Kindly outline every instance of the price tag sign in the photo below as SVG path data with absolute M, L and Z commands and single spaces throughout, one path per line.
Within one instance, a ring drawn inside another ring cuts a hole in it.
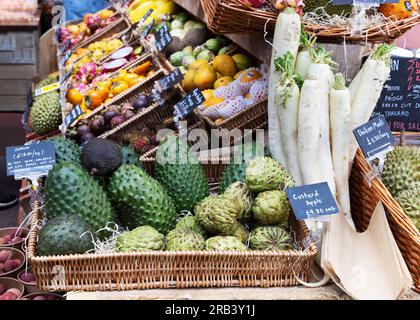
M 68 41 L 67 39 L 63 45 L 62 45 L 60 49 L 61 53 L 63 53 L 67 50 L 68 50 L 71 45 L 71 41 L 69 38 Z
M 174 106 L 175 111 L 179 118 L 184 118 L 194 110 L 194 109 L 205 101 L 205 99 L 203 95 L 200 90 L 196 88 L 189 94 Z
M 340 213 L 338 207 L 332 194 L 327 182 L 321 183 L 289 188 L 285 190 L 297 220 L 326 220 L 322 217 Z
M 162 90 L 167 90 L 171 88 L 183 80 L 184 78 L 180 69 L 178 68 L 176 68 L 176 69 L 166 76 L 159 80 L 160 88 L 161 86 Z
M 70 76 L 73 72 L 74 71 L 74 67 L 72 67 L 64 76 L 61 80 L 61 84 L 63 84 Z
M 64 125 L 67 127 L 77 119 L 83 112 L 79 104 L 65 117 L 64 121 Z
M 385 119 L 386 118 L 382 115 L 371 120 L 365 124 L 353 130 L 356 139 L 364 155 L 368 159 L 374 159 L 376 155 L 391 149 L 395 142 L 394 138 L 388 124 Z
M 142 18 L 139 23 L 140 26 L 146 21 L 148 17 L 152 14 L 153 10 L 154 9 L 149 9 L 146 13 Z
M 40 176 L 46 174 L 49 170 L 53 168 L 56 162 L 55 149 L 53 142 L 47 142 L 45 143 L 40 143 L 6 148 L 7 170 L 7 176 L 14 176 L 19 179 L 25 177 Z
M 152 20 L 150 24 L 146 27 L 142 34 L 142 37 L 143 39 L 150 33 L 154 26 L 154 20 Z
M 155 33 L 155 39 L 156 47 L 159 52 L 161 52 L 171 43 L 173 39 L 169 32 L 168 26 L 169 25 L 165 24 Z
M 58 82 L 56 83 L 54 83 L 35 90 L 34 95 L 36 97 L 47 93 L 52 91 L 57 90 L 60 88 L 60 83 Z
M 67 51 L 65 55 L 60 61 L 60 65 L 62 66 L 66 65 L 65 64 L 73 53 L 73 52 L 72 48 L 71 50 Z

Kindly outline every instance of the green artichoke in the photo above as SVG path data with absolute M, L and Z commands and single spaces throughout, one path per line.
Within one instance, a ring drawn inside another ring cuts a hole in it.
M 273 159 L 268 157 L 258 157 L 250 162 L 246 170 L 246 183 L 249 189 L 253 192 L 260 192 L 274 190 L 282 190 L 286 187 L 290 187 L 294 186 L 294 180 L 286 170 L 277 162 Z
M 164 246 L 164 236 L 157 231 L 153 228 L 149 226 L 141 226 L 131 231 L 125 232 L 117 237 L 117 252 L 146 251 L 163 250 Z
M 252 231 L 250 235 L 250 248 L 254 250 L 280 251 L 285 250 L 293 249 L 292 240 L 288 233 L 283 229 L 279 227 L 273 226 L 265 226 L 263 227 L 259 227 Z
M 276 190 L 259 193 L 253 204 L 252 209 L 253 216 L 257 223 L 263 225 L 279 225 L 283 227 L 287 227 L 289 214 L 291 210 L 286 193 L 284 191 Z
M 212 250 L 233 251 L 246 251 L 247 247 L 239 240 L 235 237 L 229 236 L 222 237 L 224 236 L 217 236 L 215 237 L 209 238 L 206 242 L 206 250 Z
M 197 233 L 192 230 L 188 228 L 183 227 L 181 228 L 177 228 L 169 232 L 166 238 L 167 242 L 166 243 L 166 251 L 197 251 L 204 250 L 205 246 L 205 242 L 204 238 L 201 234 Z

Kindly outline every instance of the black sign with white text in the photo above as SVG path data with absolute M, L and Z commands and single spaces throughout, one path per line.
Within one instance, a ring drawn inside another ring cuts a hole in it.
M 184 118 L 194 110 L 194 109 L 205 101 L 205 99 L 203 95 L 200 90 L 196 88 L 189 94 L 174 106 L 175 111 L 177 115 L 181 118 Z
M 171 43 L 173 39 L 170 33 L 169 34 L 169 29 L 167 24 L 164 24 L 155 34 L 155 39 L 156 47 L 159 52 L 161 52 Z
M 183 80 L 184 78 L 180 69 L 178 68 L 176 68 L 176 69 L 166 76 L 159 80 L 159 83 L 162 89 L 163 90 L 167 90 L 171 88 Z

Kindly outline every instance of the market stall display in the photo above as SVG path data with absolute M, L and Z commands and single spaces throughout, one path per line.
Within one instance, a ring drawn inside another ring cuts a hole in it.
M 265 1 L 243 0 L 201 1 L 207 25 L 178 6 L 179 1 L 159 0 L 153 1 L 136 0 L 113 4 L 107 9 L 88 15 L 79 23 L 64 25 L 58 33 L 59 72 L 34 85 L 28 119 L 36 142 L 53 143 L 55 160 L 45 177 L 37 180 L 30 176 L 36 194 L 30 228 L 13 235 L 0 231 L 0 275 L 17 275 L 19 286 L 0 286 L 0 299 L 45 300 L 62 299 L 46 292 L 205 287 L 292 286 L 308 282 L 326 229 L 317 219 L 329 217 L 327 213 L 298 212 L 289 191 L 296 187 L 306 187 L 324 183 L 340 214 L 358 231 L 366 229 L 379 200 L 383 203 L 391 231 L 412 276 L 415 290 L 419 290 L 418 264 L 420 260 L 419 207 L 420 153 L 417 146 L 391 146 L 375 159 L 363 155 L 353 131 L 369 122 L 393 67 L 391 40 L 420 21 L 417 2 L 383 4 L 377 8 L 332 5 L 330 1 Z M 353 79 L 339 72 L 345 68 L 346 60 L 335 61 L 323 41 L 377 41 L 366 49 L 366 57 L 355 62 L 361 66 Z M 266 65 L 221 33 L 267 33 L 263 37 L 273 50 Z M 67 272 L 59 282 L 54 281 L 55 265 L 63 266 Z M 266 129 L 266 142 L 257 141 L 257 129 Z M 226 134 L 217 137 L 217 148 L 212 140 L 215 131 Z M 231 132 L 239 132 L 240 143 L 230 136 Z M 251 143 L 245 141 L 246 130 L 251 133 Z M 27 249 L 28 269 L 24 254 L 17 249 Z M 309 219 L 297 220 L 303 214 Z

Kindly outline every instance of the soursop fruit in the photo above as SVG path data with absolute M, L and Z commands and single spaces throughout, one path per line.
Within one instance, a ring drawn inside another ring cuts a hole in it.
M 285 230 L 280 227 L 274 226 L 263 226 L 255 229 L 251 232 L 250 236 L 250 240 L 249 244 L 251 249 L 256 250 L 279 251 L 293 249 L 292 240 L 289 234 Z
M 87 173 L 79 164 L 72 162 L 64 162 L 57 165 L 50 171 L 46 180 L 45 189 L 45 198 L 46 214 L 48 218 L 54 218 L 66 214 L 74 214 L 79 216 L 96 231 L 105 227 L 108 223 L 112 223 L 115 219 L 112 207 L 106 193 L 96 180 Z M 102 237 L 106 233 L 101 233 Z
M 253 201 L 252 195 L 251 194 L 248 188 L 245 183 L 241 182 L 235 182 L 227 188 L 224 194 L 230 194 L 236 197 L 240 202 L 243 208 L 243 209 L 240 215 L 240 219 L 247 219 L 251 217 L 251 209 Z
M 121 146 L 120 151 L 121 151 L 122 163 L 123 164 L 132 164 L 140 168 L 142 168 L 142 166 L 139 160 L 139 156 L 140 157 L 136 151 L 135 152 L 134 148 L 128 145 L 129 146 Z
M 67 161 L 75 162 L 76 163 L 81 164 L 81 151 L 78 145 L 71 140 L 61 136 L 57 136 L 46 139 L 46 142 L 51 142 L 55 145 L 56 163 L 58 164 Z
M 406 147 L 396 146 L 393 150 L 386 155 L 386 159 L 382 173 L 381 179 L 393 197 L 397 197 L 399 193 L 409 188 L 409 186 L 416 183 L 420 183 L 420 149 L 413 147 Z
M 57 130 L 62 122 L 62 117 L 60 99 L 59 93 L 56 91 L 44 94 L 36 98 L 35 99 L 31 108 L 29 118 L 30 125 L 33 131 L 38 135 L 45 135 Z
M 195 232 L 200 234 L 205 238 L 207 238 L 207 233 L 205 229 L 199 224 L 195 216 L 189 215 L 188 215 L 177 221 L 176 228 L 187 228 Z
M 88 170 L 92 175 L 102 176 L 106 176 L 111 174 L 121 165 L 122 161 L 122 157 L 119 145 L 113 141 L 105 139 L 98 138 L 94 138 L 85 145 L 82 150 L 82 163 Z
M 231 236 L 215 236 L 217 237 L 213 237 L 206 240 L 206 250 L 211 250 L 232 251 L 246 251 L 247 249 L 246 245 L 239 240 L 235 237 Z
M 184 210 L 192 212 L 195 205 L 209 195 L 208 182 L 203 167 L 194 153 L 190 151 L 187 144 L 175 137 L 171 136 L 164 143 L 159 146 L 156 157 L 156 171 L 155 169 L 156 178 L 163 186 L 167 191 L 173 200 L 178 213 Z
M 420 230 L 420 184 L 415 184 L 408 189 L 400 193 L 396 199 L 404 211 L 409 217 L 413 222 L 418 230 Z
M 249 236 L 249 232 L 246 226 L 238 222 L 236 222 L 233 229 L 232 236 L 233 236 L 240 240 L 240 241 L 245 243 L 248 240 Z
M 265 225 L 279 225 L 283 227 L 287 227 L 289 215 L 291 210 L 289 202 L 286 193 L 283 191 L 277 190 L 261 192 L 256 198 L 253 204 L 252 209 L 253 216 L 255 220 L 258 224 Z
M 276 161 L 274 159 L 267 157 L 258 157 L 250 162 L 246 170 L 246 183 L 249 189 L 253 192 L 260 192 L 274 190 L 282 190 L 286 187 L 294 187 L 294 181 L 290 174 Z
M 165 244 L 164 240 L 164 236 L 152 227 L 148 226 L 142 226 L 130 231 L 125 232 L 118 236 L 116 241 L 117 251 L 120 252 L 145 251 L 154 251 L 163 250 Z
M 176 211 L 172 200 L 161 184 L 149 176 L 141 169 L 133 165 L 121 165 L 113 174 L 110 179 L 108 188 L 112 203 L 122 223 L 130 229 L 136 228 L 140 226 L 148 225 L 165 234 L 175 227 L 176 221 Z
M 170 231 L 167 235 L 166 240 L 167 240 L 166 245 L 166 251 L 197 251 L 204 250 L 205 246 L 205 239 L 201 234 L 197 233 L 192 230 L 188 228 L 176 228 Z
M 206 230 L 213 234 L 223 235 L 227 235 L 231 236 L 235 233 L 237 220 L 240 216 L 243 210 L 243 208 L 239 200 L 235 197 L 229 194 L 224 194 L 217 196 L 210 196 L 206 198 L 195 207 L 195 211 L 197 220 Z
M 39 234 L 37 249 L 38 251 L 38 255 L 44 256 L 57 255 L 82 254 L 94 248 L 91 236 L 95 231 L 81 218 L 74 214 L 65 214 L 48 220 L 46 224 L 42 228 Z
M 220 180 L 220 191 L 223 192 L 232 184 L 235 182 L 244 182 L 245 180 L 245 176 L 247 165 L 246 163 L 238 164 L 232 163 L 228 165 L 227 165 L 223 171 Z

